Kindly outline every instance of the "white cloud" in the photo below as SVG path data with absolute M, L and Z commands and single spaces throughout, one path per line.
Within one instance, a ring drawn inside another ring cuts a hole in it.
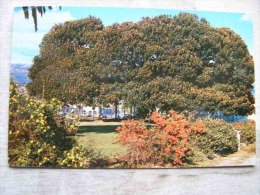
M 24 64 L 31 65 L 32 63 L 33 56 L 24 55 L 18 52 L 12 52 L 11 57 L 11 64 Z
M 20 48 L 24 50 L 29 50 L 38 51 L 39 47 L 39 45 L 45 33 L 38 33 L 20 32 L 15 32 L 13 33 L 12 42 L 12 47 L 15 48 Z
M 58 10 L 51 10 L 53 11 L 48 11 L 42 17 L 38 13 L 38 32 L 34 32 L 34 25 L 33 20 L 30 13 L 29 20 L 25 19 L 23 11 L 15 12 L 14 15 L 13 31 L 12 44 L 12 56 L 11 63 L 22 63 L 31 64 L 33 56 L 37 55 L 39 51 L 39 45 L 43 37 L 50 29 L 54 24 L 62 23 L 71 20 L 76 20 L 71 16 L 70 12 L 62 12 Z
M 33 57 L 39 53 L 39 45 L 45 33 L 40 33 L 18 32 L 13 32 L 12 43 L 12 53 L 11 63 L 24 63 L 28 64 L 29 61 L 31 65 L 32 59 Z M 24 62 L 19 62 L 19 61 L 23 61 Z M 14 52 L 15 54 L 14 56 L 13 54 Z
M 242 15 L 240 19 L 242 21 L 252 21 L 253 19 L 253 15 L 248 13 L 247 13 L 243 15 Z
M 54 24 L 63 23 L 70 20 L 74 20 L 76 19 L 71 16 L 70 12 L 52 12 L 45 14 L 43 17 L 39 18 L 38 23 L 39 27 L 38 25 L 39 30 L 40 28 L 49 30 Z

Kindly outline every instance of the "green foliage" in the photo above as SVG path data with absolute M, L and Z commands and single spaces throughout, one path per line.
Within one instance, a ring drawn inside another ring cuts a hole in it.
M 195 166 L 201 163 L 206 162 L 210 159 L 214 158 L 216 156 L 212 153 L 205 154 L 200 148 L 193 144 L 192 145 L 192 140 L 191 142 L 190 151 L 188 151 L 186 156 L 185 159 L 186 163 L 187 161 L 187 166 L 191 166 L 195 165 Z
M 38 98 L 47 99 L 57 98 L 61 101 L 75 103 L 83 102 L 87 104 L 92 103 L 93 97 L 97 96 L 97 91 L 98 86 L 96 82 L 98 77 L 96 74 L 93 52 L 86 49 L 90 47 L 95 43 L 95 35 L 93 32 L 101 30 L 103 26 L 100 20 L 93 17 L 88 18 L 72 22 L 66 22 L 63 24 L 55 25 L 48 34 L 45 35 L 40 46 L 40 55 L 34 57 L 34 64 L 29 73 L 29 77 L 34 81 L 26 86 L 31 96 L 37 96 Z
M 68 136 L 67 130 L 68 131 L 75 134 L 76 128 L 73 124 L 69 124 L 63 119 L 56 121 L 54 118 L 61 103 L 56 98 L 48 102 L 40 102 L 34 99 L 24 95 L 18 91 L 17 84 L 11 83 L 10 88 L 9 117 L 9 140 L 8 144 L 9 156 L 9 162 L 10 166 L 16 166 L 37 167 L 41 166 L 48 167 L 57 166 L 57 159 L 63 157 L 63 152 L 69 150 L 73 147 L 74 139 Z
M 205 153 L 209 158 L 213 158 L 214 154 L 225 155 L 233 153 L 237 151 L 238 147 L 238 142 L 234 126 L 233 124 L 225 122 L 224 120 L 220 119 L 204 118 L 201 122 L 204 124 L 207 130 L 205 134 L 193 137 L 193 145 L 194 147 L 199 149 Z
M 119 100 L 124 100 L 125 105 L 136 108 L 144 116 L 151 113 L 157 108 L 164 111 L 172 109 L 181 112 L 186 109 L 191 110 L 198 108 L 206 111 L 215 112 L 220 110 L 227 115 L 246 115 L 254 112 L 254 98 L 251 93 L 254 76 L 254 62 L 248 51 L 247 47 L 241 37 L 228 28 L 214 28 L 209 25 L 205 18 L 200 19 L 195 14 L 181 13 L 174 17 L 162 15 L 151 18 L 147 17 L 136 23 L 127 22 L 104 27 L 99 19 L 91 17 L 75 21 L 71 21 L 54 26 L 49 33 L 45 35 L 40 46 L 40 54 L 34 58 L 34 63 L 28 76 L 33 80 L 28 86 L 28 90 L 31 95 L 46 99 L 56 98 L 65 102 L 93 104 L 101 104 L 112 103 L 116 105 Z
M 239 122 L 237 124 L 236 122 L 236 127 L 240 132 L 241 138 L 241 142 L 243 143 L 250 144 L 255 142 L 256 140 L 256 128 L 255 121 L 251 120 L 253 121 L 249 121 L 245 123 L 244 124 Z

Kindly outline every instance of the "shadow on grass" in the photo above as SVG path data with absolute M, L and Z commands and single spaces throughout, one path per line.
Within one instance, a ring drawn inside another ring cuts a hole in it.
M 104 125 L 100 126 L 96 125 L 98 126 L 80 126 L 77 133 L 85 133 L 89 132 L 100 133 L 108 133 L 117 132 L 114 130 L 122 125 L 110 125 L 106 126 Z

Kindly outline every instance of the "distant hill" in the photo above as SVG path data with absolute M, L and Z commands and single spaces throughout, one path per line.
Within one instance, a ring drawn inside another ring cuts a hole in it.
M 17 83 L 18 82 L 20 87 L 22 87 L 26 85 L 27 83 L 31 81 L 28 77 L 28 71 L 31 66 L 32 65 L 22 64 L 11 64 L 11 75 L 14 79 Z

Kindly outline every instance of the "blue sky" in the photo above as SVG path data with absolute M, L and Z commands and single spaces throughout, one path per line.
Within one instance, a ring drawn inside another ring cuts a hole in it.
M 205 17 L 212 27 L 227 27 L 232 29 L 236 33 L 240 35 L 247 45 L 251 54 L 253 54 L 253 40 L 252 17 L 250 14 L 237 13 L 195 11 L 183 10 L 161 9 L 128 8 L 120 8 L 76 7 L 62 7 L 62 9 L 55 8 L 51 11 L 47 11 L 43 17 L 38 16 L 38 26 L 39 30 L 35 33 L 32 17 L 28 20 L 25 19 L 21 8 L 15 8 L 14 13 L 14 19 L 13 30 L 11 63 L 30 64 L 32 64 L 32 60 L 34 56 L 39 54 L 39 45 L 44 34 L 46 34 L 55 23 L 62 23 L 69 20 L 74 20 L 84 18 L 90 15 L 100 18 L 105 26 L 115 23 L 120 23 L 128 21 L 136 22 L 147 16 L 152 17 L 162 14 L 172 15 L 173 16 L 181 12 L 187 12 L 197 14 L 200 18 Z

